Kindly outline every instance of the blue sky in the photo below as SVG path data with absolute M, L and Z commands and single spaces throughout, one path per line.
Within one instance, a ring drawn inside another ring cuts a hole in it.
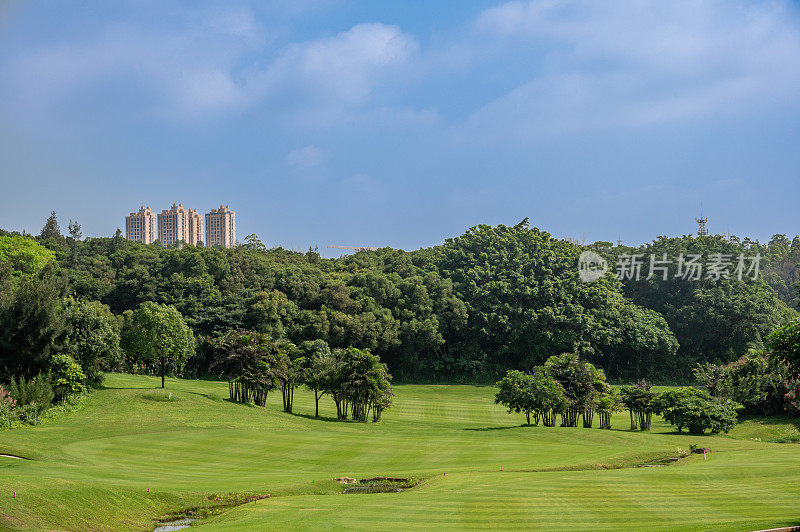
M 774 233 L 800 234 L 800 3 L 793 1 L 671 1 L 369 2 L 296 0 L 291 2 L 2 2 L 0 12 L 0 228 L 38 231 L 52 209 L 63 222 L 76 217 L 88 236 L 107 236 L 123 225 L 123 216 L 143 204 L 161 210 L 176 202 L 205 211 L 224 202 L 237 211 L 239 238 L 256 232 L 266 244 L 299 249 L 330 244 L 383 245 L 411 249 L 434 244 L 480 223 L 515 223 L 524 218 L 560 237 L 640 243 L 658 235 L 691 234 L 701 201 L 711 230 L 768 239 Z

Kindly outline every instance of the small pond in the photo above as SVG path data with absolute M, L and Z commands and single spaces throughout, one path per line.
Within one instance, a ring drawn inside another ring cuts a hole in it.
M 184 529 L 190 527 L 192 522 L 196 521 L 198 519 L 188 518 L 182 518 L 173 521 L 162 523 L 155 528 L 153 532 L 170 532 L 179 530 Z

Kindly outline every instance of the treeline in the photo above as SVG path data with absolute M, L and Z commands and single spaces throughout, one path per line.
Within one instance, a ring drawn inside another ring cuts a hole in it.
M 399 381 L 494 381 L 509 368 L 527 370 L 543 364 L 553 353 L 573 352 L 604 370 L 610 379 L 682 382 L 693 380 L 692 369 L 699 363 L 728 364 L 753 348 L 762 348 L 767 334 L 796 314 L 784 302 L 792 303 L 788 288 L 795 270 L 789 264 L 800 255 L 800 241 L 775 238 L 768 245 L 709 237 L 661 238 L 636 250 L 600 242 L 586 247 L 554 238 L 524 221 L 514 226 L 477 226 L 439 246 L 408 252 L 386 248 L 328 260 L 312 250 L 302 253 L 266 248 L 253 235 L 236 249 L 171 248 L 130 242 L 121 237 L 81 239 L 79 225 L 70 223 L 70 236 L 63 237 L 53 216 L 36 240 L 55 257 L 63 287 L 77 305 L 96 305 L 118 318 L 148 302 L 174 306 L 184 318 L 196 341 L 197 349 L 184 368 L 188 375 L 215 374 L 215 344 L 230 331 L 249 330 L 298 345 L 320 339 L 333 349 L 370 349 Z M 590 284 L 579 281 L 577 271 L 578 256 L 587 247 L 597 251 L 613 264 L 619 253 L 676 254 L 681 252 L 765 254 L 762 278 L 688 281 L 680 278 L 620 282 L 610 275 Z M 16 272 L 35 269 L 22 257 L 4 259 L 0 250 L 0 260 Z M 26 352 L 35 358 L 49 349 L 44 338 Z
M 595 413 L 599 418 L 599 429 L 610 429 L 612 414 L 625 408 L 630 412 L 631 430 L 650 431 L 653 413 L 659 414 L 680 432 L 685 428 L 692 434 L 727 432 L 736 425 L 737 411 L 743 406 L 727 398 L 712 397 L 708 392 L 694 388 L 681 388 L 659 393 L 652 391 L 650 384 L 643 380 L 632 386 L 622 387 L 618 392 L 607 384 L 604 372 L 573 353 L 550 357 L 542 366 L 537 366 L 529 373 L 512 370 L 499 382 L 495 402 L 508 408 L 509 412 L 525 413 L 527 425 L 538 424 L 540 418 L 545 427 L 555 427 L 556 417 L 560 415 L 562 427 L 577 427 L 580 419 L 584 428 L 593 428 Z

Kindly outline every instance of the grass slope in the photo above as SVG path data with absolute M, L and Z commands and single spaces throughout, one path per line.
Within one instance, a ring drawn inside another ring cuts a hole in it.
M 155 516 L 204 503 L 207 494 L 248 491 L 273 494 L 273 498 L 238 507 L 205 522 L 208 530 L 249 530 L 282 527 L 305 528 L 405 529 L 410 527 L 531 528 L 747 529 L 800 523 L 800 445 L 767 443 L 768 439 L 791 439 L 796 424 L 770 425 L 768 420 L 747 421 L 730 436 L 696 437 L 675 434 L 657 418 L 651 433 L 627 432 L 627 414 L 616 415 L 613 430 L 529 427 L 518 426 L 522 420 L 492 403 L 494 388 L 473 386 L 396 386 L 395 406 L 380 424 L 335 423 L 332 400 L 322 399 L 324 419 L 314 420 L 312 394 L 297 391 L 295 416 L 280 412 L 280 394 L 272 394 L 265 410 L 218 400 L 228 392 L 225 382 L 168 380 L 175 401 L 160 401 L 157 378 L 109 374 L 105 388 L 91 395 L 85 408 L 43 426 L 0 432 L 0 452 L 33 458 L 25 461 L 0 458 L 0 527 L 82 530 L 152 529 Z M 343 475 L 361 478 L 378 475 L 426 477 L 422 486 L 400 494 L 338 495 L 339 487 L 329 479 Z M 630 465 L 687 448 L 693 443 L 715 449 L 706 461 L 696 455 L 669 467 L 601 470 L 609 465 Z

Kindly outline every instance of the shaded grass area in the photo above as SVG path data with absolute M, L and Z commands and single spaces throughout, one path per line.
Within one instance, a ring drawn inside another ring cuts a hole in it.
M 395 405 L 380 424 L 341 423 L 315 419 L 312 393 L 297 391 L 294 416 L 281 412 L 280 394 L 271 394 L 265 409 L 226 402 L 226 382 L 170 380 L 162 393 L 159 378 L 113 374 L 87 401 L 85 408 L 43 426 L 0 432 L 0 452 L 28 457 L 34 461 L 0 459 L 0 527 L 83 530 L 150 529 L 158 517 L 209 504 L 209 494 L 251 492 L 272 497 L 235 508 L 207 521 L 207 529 L 328 528 L 339 525 L 354 528 L 462 527 L 557 528 L 595 524 L 600 528 L 752 528 L 792 524 L 800 519 L 800 445 L 765 443 L 797 427 L 782 420 L 748 420 L 727 436 L 680 436 L 656 417 L 652 433 L 629 432 L 626 412 L 614 416 L 614 430 L 519 426 L 522 419 L 493 404 L 494 388 L 456 385 L 397 385 Z M 421 485 L 402 493 L 337 496 L 344 488 L 330 479 L 345 476 L 362 479 L 378 476 L 425 478 Z M 695 455 L 667 468 L 617 469 L 673 455 L 693 444 L 715 449 L 706 461 Z M 326 397 L 320 404 L 323 418 L 335 418 L 334 402 Z M 152 400 L 170 392 L 176 400 Z

